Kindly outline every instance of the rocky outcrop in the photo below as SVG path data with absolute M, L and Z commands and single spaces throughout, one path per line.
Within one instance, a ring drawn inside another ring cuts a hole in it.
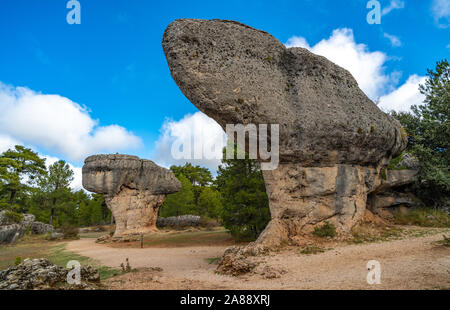
M 54 227 L 52 225 L 40 222 L 33 222 L 31 226 L 31 233 L 34 234 L 44 234 L 51 233 L 54 231 Z
M 58 266 L 43 258 L 38 259 L 26 259 L 18 265 L 2 271 L 0 269 L 0 289 L 7 290 L 15 290 L 48 289 L 95 289 L 100 288 L 100 278 L 97 270 L 96 270 L 90 266 L 81 266 L 80 272 L 81 284 L 67 284 L 67 276 L 69 269 Z
M 403 170 L 384 170 L 382 176 L 380 185 L 368 196 L 367 207 L 372 213 L 388 219 L 392 217 L 392 212 L 404 207 L 416 207 L 421 205 L 420 201 L 414 194 L 412 189 L 410 188 L 413 183 L 417 181 L 418 170 L 414 169 L 405 169 Z
M 380 110 L 360 89 L 356 81 L 349 72 L 323 57 L 314 54 L 303 48 L 287 48 L 270 34 L 233 21 L 180 19 L 171 23 L 165 31 L 162 44 L 172 76 L 186 97 L 200 110 L 217 121 L 225 129 L 227 124 L 279 124 L 279 155 L 280 163 L 276 169 L 263 171 L 272 219 L 256 243 L 271 247 L 311 231 L 326 220 L 336 226 L 339 233 L 346 234 L 360 221 L 366 208 L 367 196 L 381 184 L 380 172 L 392 156 L 398 156 L 407 145 L 406 135 L 398 122 Z
M 182 216 L 165 217 L 167 218 L 159 217 L 157 220 L 157 226 L 160 227 L 188 227 L 199 226 L 201 222 L 201 218 L 200 216 L 190 215 L 180 215 Z
M 7 216 L 5 211 L 0 211 L 0 243 L 8 244 L 13 243 L 22 237 L 26 233 L 29 228 L 30 230 L 36 216 L 29 214 L 22 214 L 23 218 L 18 222 L 14 222 L 10 221 Z
M 85 163 L 82 169 L 82 182 L 83 186 L 86 190 L 104 195 L 107 206 L 112 211 L 116 224 L 115 237 L 124 234 L 132 234 L 149 232 L 156 229 L 156 224 L 158 209 L 164 201 L 167 194 L 176 192 L 181 189 L 181 185 L 172 172 L 167 169 L 160 167 L 150 160 L 140 159 L 139 157 L 127 155 L 112 154 L 110 155 L 97 155 L 86 158 Z

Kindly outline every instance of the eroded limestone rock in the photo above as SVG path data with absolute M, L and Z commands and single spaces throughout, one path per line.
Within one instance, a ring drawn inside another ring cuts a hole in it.
M 107 206 L 111 210 L 116 222 L 116 228 L 114 236 L 125 234 L 145 233 L 156 229 L 156 221 L 159 208 L 164 201 L 167 194 L 178 192 L 182 186 L 170 170 L 160 167 L 150 160 L 141 159 L 135 156 L 114 154 L 108 155 L 97 155 L 86 158 L 82 171 L 82 181 L 84 189 L 104 195 Z
M 280 164 L 277 169 L 263 173 L 269 198 L 272 220 L 258 239 L 258 243 L 272 246 L 309 232 L 325 220 L 334 223 L 341 234 L 347 233 L 362 217 L 366 208 L 367 195 L 381 184 L 380 171 L 392 156 L 397 156 L 407 145 L 406 135 L 398 122 L 380 110 L 360 89 L 356 81 L 349 72 L 321 56 L 316 55 L 303 48 L 287 48 L 270 34 L 233 21 L 180 19 L 171 23 L 165 31 L 162 44 L 172 76 L 179 87 L 189 100 L 203 112 L 214 119 L 225 129 L 227 124 L 280 124 Z
M 408 207 L 416 207 L 421 205 L 420 201 L 414 194 L 414 192 L 411 187 L 412 184 L 417 181 L 418 170 L 414 169 L 405 169 L 403 170 L 386 170 L 385 173 L 381 179 L 381 183 L 373 192 L 369 194 L 367 201 L 367 208 L 373 213 L 383 218 L 390 219 L 392 218 L 392 211 L 403 210 Z

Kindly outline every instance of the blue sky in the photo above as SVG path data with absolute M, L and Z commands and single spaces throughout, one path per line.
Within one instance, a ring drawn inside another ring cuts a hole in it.
M 426 74 L 426 68 L 433 68 L 436 61 L 449 56 L 450 48 L 449 22 L 450 0 L 417 1 L 413 0 L 380 0 L 382 12 L 381 24 L 367 24 L 366 17 L 368 11 L 365 0 L 329 1 L 322 0 L 268 1 L 157 1 L 81 0 L 81 25 L 69 25 L 66 21 L 66 0 L 1 0 L 0 5 L 0 107 L 4 112 L 4 118 L 0 117 L 0 152 L 15 143 L 25 144 L 52 160 L 58 158 L 65 159 L 79 169 L 85 156 L 91 153 L 114 152 L 128 153 L 155 160 L 164 166 L 172 163 L 167 152 L 167 144 L 175 138 L 177 129 L 195 126 L 218 137 L 222 134 L 216 124 L 202 114 L 185 98 L 172 79 L 161 46 L 163 32 L 169 23 L 178 18 L 228 19 L 235 20 L 266 31 L 289 46 L 301 46 L 323 55 L 349 70 L 369 97 L 374 100 L 380 99 L 382 109 L 407 109 L 410 104 L 422 100 L 416 89 Z M 215 163 L 202 163 L 213 168 Z

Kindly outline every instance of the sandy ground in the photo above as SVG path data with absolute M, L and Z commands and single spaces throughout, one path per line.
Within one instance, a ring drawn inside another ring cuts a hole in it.
M 106 280 L 106 284 L 112 289 L 450 289 L 450 248 L 434 243 L 443 238 L 440 233 L 421 237 L 375 243 L 367 243 L 354 245 L 338 244 L 326 252 L 312 255 L 300 254 L 299 248 L 288 248 L 280 252 L 262 257 L 263 264 L 279 270 L 283 269 L 287 272 L 277 279 L 266 279 L 258 274 L 246 275 L 235 277 L 215 274 L 216 264 L 210 264 L 208 258 L 220 257 L 226 246 L 214 246 L 171 248 L 114 248 L 95 243 L 95 239 L 83 239 L 71 242 L 66 246 L 68 250 L 99 260 L 103 265 L 117 267 L 128 258 L 132 268 L 139 268 L 139 271 L 129 273 Z M 368 285 L 366 279 L 368 271 L 366 265 L 369 260 L 378 260 L 381 266 L 381 284 Z M 152 267 L 161 267 L 162 271 L 153 270 Z

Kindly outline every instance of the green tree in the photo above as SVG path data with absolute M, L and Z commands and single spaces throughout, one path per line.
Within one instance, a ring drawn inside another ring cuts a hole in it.
M 224 158 L 218 172 L 216 183 L 219 190 L 222 196 L 222 205 L 221 218 L 225 228 L 229 229 L 233 237 L 240 240 L 252 240 L 256 239 L 266 226 L 270 219 L 270 214 L 267 195 L 265 190 L 265 186 L 259 162 L 248 158 L 248 153 L 245 159 L 225 159 L 225 150 L 224 152 Z M 235 146 L 235 155 L 237 149 Z
M 168 195 L 165 201 L 162 205 L 160 209 L 160 214 L 162 217 L 177 216 L 187 214 L 192 214 L 195 210 L 193 187 L 190 181 L 182 174 L 178 174 L 177 177 L 180 182 L 182 186 L 181 190 L 179 192 Z
M 64 160 L 60 160 L 52 164 L 49 168 L 48 175 L 40 180 L 39 184 L 42 191 L 45 195 L 47 202 L 46 206 L 50 209 L 49 224 L 53 224 L 53 219 L 55 215 L 55 211 L 70 202 L 72 193 L 70 188 L 70 184 L 73 180 L 73 172 L 70 167 Z
M 197 165 L 193 166 L 191 163 L 187 163 L 183 166 L 176 166 L 174 165 L 170 167 L 170 170 L 177 176 L 181 174 L 183 175 L 191 182 L 194 195 L 194 204 L 198 209 L 199 198 L 201 193 L 204 188 L 212 183 L 213 179 L 211 173 L 208 168 L 201 167 Z
M 199 195 L 198 204 L 199 213 L 202 215 L 205 215 L 210 218 L 219 218 L 222 207 L 221 195 L 219 191 L 212 187 L 204 187 Z
M 0 195 L 6 197 L 8 206 L 12 210 L 17 199 L 22 195 L 28 195 L 33 186 L 40 177 L 46 173 L 45 160 L 39 157 L 37 153 L 28 148 L 23 147 L 25 146 L 16 145 L 14 149 L 9 149 L 0 155 Z
M 446 59 L 437 62 L 435 70 L 428 70 L 426 83 L 419 87 L 420 92 L 425 95 L 424 105 L 412 106 L 412 113 L 401 113 L 391 112 L 392 116 L 398 119 L 406 130 L 409 137 L 409 144 L 406 151 L 414 154 L 419 160 L 421 167 L 417 189 L 419 196 L 428 204 L 432 204 L 436 206 L 442 205 L 450 195 L 450 152 L 449 148 L 450 140 L 450 83 L 449 78 L 450 66 Z

